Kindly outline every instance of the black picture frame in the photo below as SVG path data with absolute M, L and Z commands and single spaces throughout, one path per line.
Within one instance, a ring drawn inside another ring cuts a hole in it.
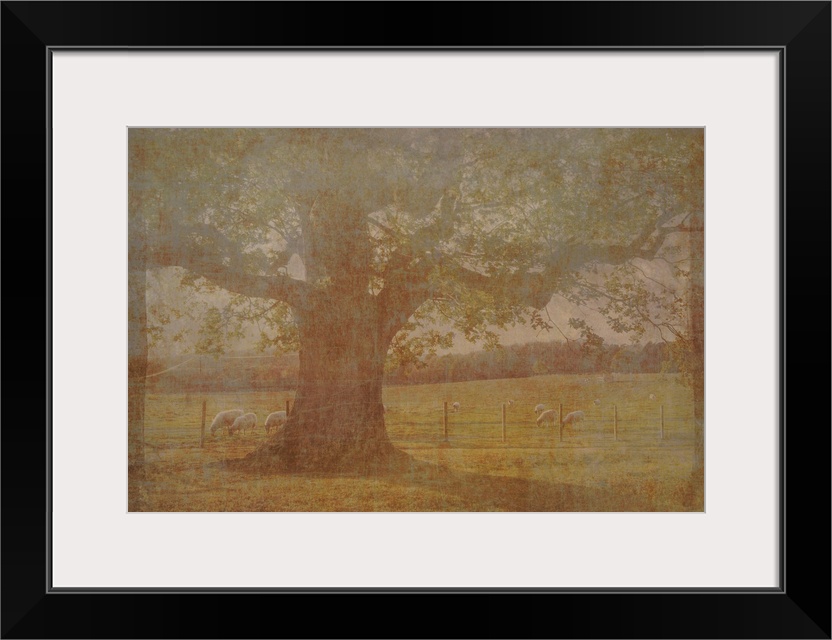
M 197 637 L 319 637 L 830 638 L 830 433 L 824 400 L 828 397 L 829 375 L 815 373 L 817 358 L 829 354 L 830 169 L 830 6 L 828 2 L 724 2 L 376 3 L 2 2 L 2 167 L 3 364 L 2 455 L 1 628 L 2 638 Z M 777 589 L 528 590 L 343 589 L 266 592 L 129 590 L 53 591 L 48 583 L 49 467 L 51 329 L 49 88 L 51 51 L 63 48 L 108 50 L 134 47 L 203 50 L 214 48 L 462 48 L 470 50 L 543 48 L 666 49 L 727 50 L 766 49 L 780 52 L 781 114 L 780 318 L 781 582 Z M 321 612 L 313 618 L 304 613 L 310 606 Z M 401 620 L 392 628 L 383 620 Z M 787 317 L 787 298 L 794 313 Z

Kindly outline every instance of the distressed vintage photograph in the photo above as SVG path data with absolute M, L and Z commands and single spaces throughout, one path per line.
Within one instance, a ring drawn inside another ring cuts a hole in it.
M 704 511 L 704 128 L 129 128 L 128 133 L 128 511 L 135 512 L 668 512 Z

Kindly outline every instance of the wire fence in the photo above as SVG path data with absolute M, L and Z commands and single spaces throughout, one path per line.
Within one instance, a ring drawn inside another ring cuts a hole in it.
M 523 448 L 634 446 L 640 448 L 693 447 L 695 439 L 693 402 L 676 402 L 669 404 L 649 400 L 578 407 L 555 402 L 548 405 L 554 413 L 538 423 L 539 413 L 529 404 L 504 403 L 487 406 L 455 406 L 447 401 L 427 402 L 401 402 L 385 408 L 385 424 L 391 441 L 402 447 L 424 447 L 447 446 L 466 448 L 514 447 Z M 190 397 L 176 406 L 168 407 L 163 420 L 155 420 L 149 416 L 145 426 L 146 443 L 154 450 L 184 447 L 204 446 L 205 442 L 232 442 L 253 444 L 253 440 L 267 437 L 263 427 L 266 411 L 258 412 L 258 430 L 230 437 L 219 431 L 220 438 L 211 438 L 207 432 L 214 414 L 207 407 L 207 399 Z M 565 417 L 574 411 L 582 412 L 582 418 L 573 424 L 564 424 Z M 292 400 L 287 395 L 277 410 L 291 412 Z
M 584 446 L 612 446 L 617 442 L 645 446 L 692 446 L 694 442 L 694 420 L 693 405 L 672 405 L 632 403 L 584 410 L 582 419 L 572 424 L 563 424 L 563 420 L 570 412 L 560 403 L 554 410 L 554 419 L 544 420 L 539 425 L 532 411 L 512 411 L 505 405 L 499 411 L 471 408 L 445 412 L 444 408 L 418 413 L 411 407 L 387 416 L 387 427 L 390 438 L 401 443 L 418 444 L 455 443 L 461 446 L 477 446 L 505 444 L 545 447 L 561 445 Z

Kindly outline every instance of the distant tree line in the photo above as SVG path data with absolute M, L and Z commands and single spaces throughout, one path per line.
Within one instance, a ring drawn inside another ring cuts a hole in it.
M 581 343 L 552 341 L 548 343 L 539 342 L 505 346 L 499 349 L 479 351 L 466 354 L 453 354 L 429 357 L 419 366 L 407 370 L 400 368 L 387 372 L 386 384 L 423 384 L 506 378 L 517 378 L 551 374 L 612 373 L 678 373 L 678 368 L 670 362 L 663 343 L 649 343 L 637 346 L 619 345 L 606 345 L 590 348 Z
M 148 363 L 147 393 L 183 393 L 253 391 L 289 391 L 295 389 L 298 381 L 298 354 L 285 354 L 273 357 L 264 357 L 260 354 L 237 354 L 229 357 L 211 355 L 181 356 L 174 358 L 151 358 Z
M 672 363 L 666 344 L 650 342 L 644 345 L 613 345 L 589 346 L 585 343 L 552 341 L 510 345 L 464 354 L 429 355 L 415 365 L 392 368 L 385 373 L 385 385 L 424 384 L 507 378 L 518 378 L 550 374 L 657 373 L 676 373 L 679 369 Z M 154 359 L 149 362 L 148 393 L 180 393 L 258 391 L 293 391 L 298 383 L 298 354 L 286 354 L 272 358 L 257 356 L 216 357 L 212 356 L 182 356 L 177 359 Z

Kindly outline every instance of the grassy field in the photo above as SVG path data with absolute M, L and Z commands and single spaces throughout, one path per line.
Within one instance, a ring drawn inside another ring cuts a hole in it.
M 229 469 L 223 462 L 244 456 L 266 437 L 261 424 L 269 412 L 283 409 L 290 393 L 245 393 L 198 395 L 147 395 L 146 408 L 147 473 L 144 481 L 130 483 L 130 511 L 420 511 L 702 511 L 702 492 L 692 490 L 689 480 L 693 456 L 693 409 L 691 392 L 672 375 L 644 374 L 616 375 L 610 379 L 595 375 L 556 376 L 384 388 L 388 434 L 397 446 L 427 465 L 418 474 L 367 478 L 312 474 L 259 474 Z M 256 432 L 244 435 L 207 437 L 203 448 L 199 448 L 202 401 L 207 400 L 208 423 L 217 411 L 235 406 L 256 413 L 261 426 Z M 564 429 L 562 441 L 556 427 L 537 428 L 533 409 L 539 402 L 565 413 L 580 409 L 587 415 L 584 423 Z M 448 444 L 443 443 L 443 404 L 461 403 L 460 411 L 449 413 Z M 514 402 L 506 409 L 506 438 L 502 433 L 502 404 L 510 399 Z

